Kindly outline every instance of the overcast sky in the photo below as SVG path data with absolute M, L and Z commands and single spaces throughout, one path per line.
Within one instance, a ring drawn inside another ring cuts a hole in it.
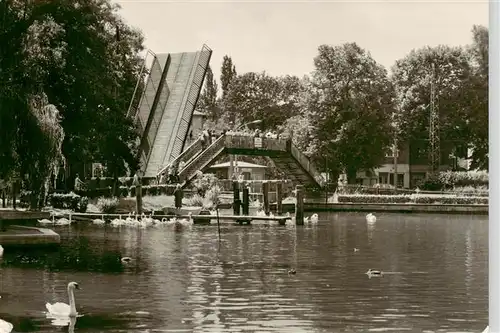
M 142 30 L 146 38 L 145 45 L 156 53 L 171 52 L 190 52 L 199 50 L 205 42 L 213 51 L 211 65 L 218 79 L 222 57 L 227 54 L 231 56 L 238 72 L 265 71 L 272 75 L 283 75 L 288 74 L 302 76 L 313 71 L 313 59 L 317 53 L 317 47 L 322 44 L 338 45 L 347 42 L 354 42 L 371 52 L 374 59 L 389 69 L 396 59 L 404 57 L 410 50 L 428 45 L 433 46 L 440 44 L 463 45 L 470 43 L 472 25 L 477 24 L 488 26 L 488 2 L 475 0 L 467 1 L 308 1 L 171 1 L 123 0 L 118 2 L 122 7 L 121 14 L 128 23 Z

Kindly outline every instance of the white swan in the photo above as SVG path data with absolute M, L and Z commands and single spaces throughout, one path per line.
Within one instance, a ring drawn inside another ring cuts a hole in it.
M 318 223 L 319 218 L 318 215 L 319 214 L 314 213 L 310 218 L 310 222 L 313 223 Z
M 366 221 L 369 223 L 375 223 L 376 221 L 376 216 L 371 213 L 370 213 L 366 215 Z
M 103 215 L 102 214 L 101 219 L 97 219 L 99 218 L 93 220 L 93 223 L 96 224 L 105 224 L 105 220 Z
M 13 325 L 11 323 L 4 320 L 0 319 L 0 333 L 10 333 L 13 329 Z
M 52 304 L 46 302 L 46 308 L 49 313 L 56 316 L 63 317 L 76 317 L 77 315 L 74 293 L 74 289 L 79 289 L 78 283 L 74 282 L 70 282 L 67 287 L 69 301 L 69 305 L 65 303 L 59 302 Z
M 61 218 L 54 224 L 59 225 L 67 225 L 71 224 L 71 221 L 68 219 L 63 217 Z

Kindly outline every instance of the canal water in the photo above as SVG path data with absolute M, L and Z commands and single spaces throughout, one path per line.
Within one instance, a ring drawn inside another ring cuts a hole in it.
M 216 226 L 197 226 L 181 231 L 166 227 L 143 229 L 89 225 L 60 226 L 54 228 L 62 236 L 62 247 L 55 251 L 6 252 L 1 262 L 0 297 L 0 318 L 13 323 L 15 332 L 378 332 L 481 332 L 487 324 L 487 277 L 488 229 L 487 216 L 384 214 L 377 214 L 377 223 L 368 226 L 363 213 L 321 213 L 319 224 L 300 227 L 271 225 L 238 226 L 223 224 L 219 243 Z M 84 316 L 71 323 L 46 318 L 45 302 L 67 301 L 66 284 L 71 281 L 77 281 L 82 289 L 76 291 L 77 311 Z M 369 278 L 365 273 L 369 268 L 383 270 L 385 276 Z M 119 259 L 126 256 L 133 260 L 125 263 Z M 297 274 L 288 274 L 294 268 Z

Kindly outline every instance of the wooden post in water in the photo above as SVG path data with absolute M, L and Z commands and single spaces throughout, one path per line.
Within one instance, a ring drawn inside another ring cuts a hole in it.
M 282 215 L 283 213 L 283 208 L 282 204 L 283 196 L 283 183 L 281 180 L 277 182 L 276 187 L 276 214 L 278 215 Z
M 139 180 L 136 184 L 135 188 L 136 200 L 136 213 L 138 214 L 142 214 L 142 183 L 140 177 Z
M 241 207 L 240 192 L 239 184 L 237 181 L 233 181 L 233 211 L 234 215 L 240 215 L 240 205 Z
M 243 189 L 243 197 L 242 210 L 242 214 L 248 216 L 249 214 L 249 190 L 248 186 L 244 186 Z
M 269 182 L 265 181 L 262 183 L 263 199 L 263 205 L 264 211 L 266 215 L 269 215 L 270 211 L 269 196 L 269 190 L 270 186 Z
M 296 188 L 296 196 L 295 213 L 296 225 L 303 225 L 304 223 L 304 186 L 302 185 L 297 185 Z

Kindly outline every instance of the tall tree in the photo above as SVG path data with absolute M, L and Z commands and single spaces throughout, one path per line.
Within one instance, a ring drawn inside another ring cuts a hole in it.
M 319 165 L 328 165 L 327 169 L 332 175 L 331 179 L 336 179 L 341 170 L 345 170 L 350 184 L 355 181 L 357 171 L 364 169 L 367 170 L 379 166 L 384 158 L 385 148 L 391 143 L 391 116 L 393 112 L 393 88 L 388 80 L 386 70 L 380 65 L 376 63 L 370 55 L 355 43 L 349 43 L 338 46 L 323 45 L 318 48 L 319 53 L 314 62 L 316 68 L 313 74 L 307 104 L 315 138 L 310 143 L 315 146 L 316 154 L 315 158 Z
M 0 166 L 0 177 L 4 177 L 8 170 L 16 169 L 20 175 L 32 176 L 35 171 L 30 167 L 33 158 L 46 159 L 45 153 L 38 149 L 44 135 L 44 123 L 37 114 L 47 114 L 38 110 L 45 110 L 46 105 L 53 105 L 53 109 L 57 109 L 65 135 L 62 149 L 67 161 L 77 169 L 82 162 L 102 161 L 115 173 L 121 173 L 125 168 L 125 163 L 133 165 L 136 161 L 133 153 L 136 130 L 132 123 L 125 117 L 128 105 L 138 78 L 141 62 L 138 52 L 142 50 L 142 37 L 139 32 L 127 26 L 117 14 L 118 7 L 105 0 L 78 0 L 72 3 L 60 0 L 30 2 L 15 0 L 2 2 L 0 42 L 0 84 L 6 89 L 0 89 L 0 156 L 10 163 Z M 44 101 L 35 103 L 38 107 L 33 107 L 33 100 Z M 31 186 L 38 187 L 33 180 Z
M 218 87 L 217 83 L 214 78 L 212 70 L 209 65 L 205 78 L 204 88 L 198 100 L 196 109 L 197 111 L 205 113 L 210 120 L 214 120 L 219 117 L 219 113 L 217 107 L 217 99 Z
M 439 47 L 426 47 L 412 51 L 404 58 L 397 61 L 392 70 L 392 81 L 396 88 L 399 124 L 401 125 L 401 133 L 414 147 L 418 147 L 423 161 L 427 158 L 430 137 L 429 128 L 430 121 L 431 85 L 434 84 L 435 98 L 434 105 L 439 115 L 440 141 L 443 161 L 447 158 L 447 153 L 455 149 L 463 152 L 470 143 L 464 140 L 470 136 L 470 128 L 468 121 L 470 113 L 469 92 L 473 72 L 470 61 L 469 54 L 461 47 L 437 46 Z
M 289 118 L 299 114 L 299 105 L 298 100 L 303 87 L 299 78 L 293 76 L 275 77 L 270 76 L 265 73 L 258 73 L 250 72 L 239 76 L 231 83 L 231 87 L 223 101 L 223 107 L 228 120 L 232 122 L 241 124 L 258 119 L 263 122 L 258 126 L 263 129 L 274 129 L 283 123 Z
M 237 74 L 235 67 L 235 66 L 232 61 L 232 58 L 226 55 L 223 58 L 223 63 L 222 63 L 220 80 L 221 82 L 222 95 L 222 99 L 224 99 L 228 92 L 232 81 L 236 78 Z
M 489 148 L 488 133 L 488 80 L 489 76 L 488 47 L 489 36 L 488 29 L 483 26 L 474 26 L 472 30 L 473 37 L 473 41 L 469 48 L 471 55 L 473 74 L 467 96 L 465 99 L 469 101 L 469 106 L 470 114 L 468 119 L 471 136 L 471 145 L 473 149 L 471 168 L 488 169 L 488 152 Z

